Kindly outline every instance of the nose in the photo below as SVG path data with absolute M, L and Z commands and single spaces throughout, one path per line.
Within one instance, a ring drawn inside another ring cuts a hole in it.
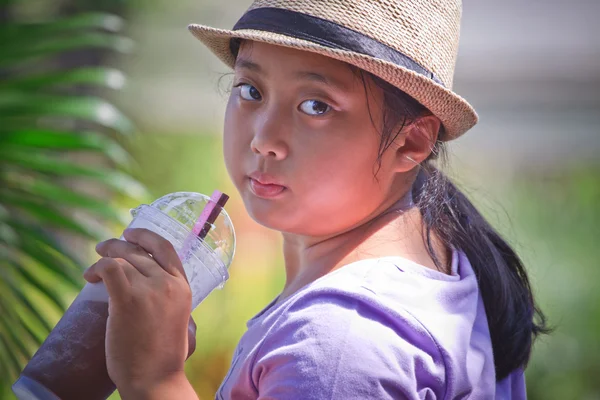
M 259 155 L 277 160 L 283 160 L 288 156 L 289 150 L 288 144 L 285 137 L 285 122 L 279 117 L 274 116 L 273 113 L 265 114 L 255 120 L 254 129 L 254 135 L 251 144 L 251 149 L 255 154 Z

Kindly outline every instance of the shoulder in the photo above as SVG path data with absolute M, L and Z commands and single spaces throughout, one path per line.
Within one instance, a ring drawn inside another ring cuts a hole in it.
M 442 398 L 444 393 L 445 370 L 443 360 L 435 342 L 424 327 L 408 312 L 400 307 L 390 308 L 389 302 L 373 291 L 348 277 L 346 284 L 320 285 L 300 293 L 287 303 L 258 349 L 253 370 L 253 378 L 261 394 L 266 393 L 274 394 L 269 398 L 293 398 L 301 393 L 311 393 L 310 398 L 412 398 L 419 392 L 424 398 L 425 393 L 430 392 L 430 398 Z

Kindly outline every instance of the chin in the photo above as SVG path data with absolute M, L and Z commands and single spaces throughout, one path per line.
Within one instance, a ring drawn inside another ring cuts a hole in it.
M 286 224 L 286 218 L 279 213 L 271 211 L 267 211 L 260 209 L 252 208 L 247 206 L 246 209 L 251 218 L 257 223 L 269 229 L 270 229 L 282 232 L 288 232 L 290 229 L 290 225 Z
M 283 233 L 304 236 L 311 236 L 315 237 L 322 236 L 327 236 L 332 234 L 330 227 L 316 226 L 313 224 L 306 224 L 313 219 L 306 216 L 299 215 L 296 213 L 284 210 L 278 210 L 273 207 L 253 207 L 250 205 L 246 205 L 246 209 L 251 218 L 259 224 L 267 228 Z
M 258 198 L 251 193 L 246 193 L 243 197 L 245 207 L 247 212 L 252 219 L 259 224 L 267 228 L 279 231 L 287 231 L 290 227 L 290 219 L 292 216 L 289 211 L 286 212 L 282 204 L 275 204 L 271 201 Z

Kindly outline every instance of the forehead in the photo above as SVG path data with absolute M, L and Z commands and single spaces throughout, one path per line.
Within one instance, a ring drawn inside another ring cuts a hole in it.
M 358 70 L 348 64 L 323 55 L 307 51 L 260 42 L 248 41 L 242 41 L 238 55 L 235 69 L 239 69 L 243 67 L 253 66 L 265 73 L 296 73 L 300 71 L 322 74 L 335 79 L 344 81 L 357 80 L 358 74 Z
M 249 57 L 259 55 L 265 57 L 271 56 L 300 59 L 310 63 L 317 63 L 334 67 L 339 67 L 344 66 L 349 67 L 349 65 L 345 63 L 323 55 L 309 51 L 293 48 L 267 43 L 248 40 L 242 40 L 241 42 L 238 56 Z

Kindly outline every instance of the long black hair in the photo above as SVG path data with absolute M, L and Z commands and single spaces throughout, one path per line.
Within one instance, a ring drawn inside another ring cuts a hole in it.
M 442 125 L 438 134 L 438 138 L 429 157 L 418 166 L 419 171 L 412 189 L 413 199 L 421 214 L 424 226 L 424 241 L 430 256 L 439 270 L 445 269 L 434 249 L 432 238 L 434 234 L 447 248 L 456 248 L 464 252 L 473 267 L 485 307 L 491 337 L 497 381 L 502 380 L 517 368 L 526 366 L 530 356 L 534 339 L 541 334 L 550 332 L 543 314 L 536 305 L 525 268 L 517 254 L 486 220 L 469 200 L 435 164 L 447 162 L 445 145 L 443 140 L 445 133 Z M 392 144 L 402 129 L 420 116 L 431 114 L 424 106 L 399 89 L 371 74 L 351 68 L 359 73 L 366 91 L 368 86 L 366 82 L 367 77 L 383 90 L 384 96 L 383 124 L 378 159 L 379 163 L 383 154 Z

